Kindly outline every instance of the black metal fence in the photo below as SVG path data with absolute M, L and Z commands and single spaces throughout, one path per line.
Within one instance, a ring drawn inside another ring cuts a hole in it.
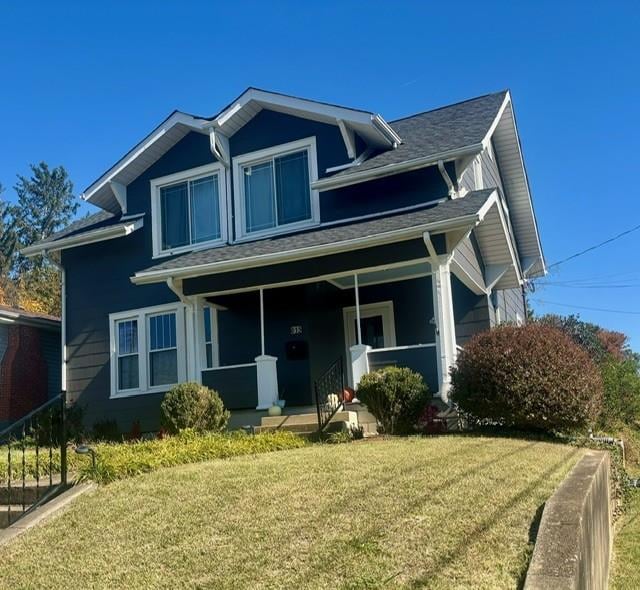
M 6 506 L 5 525 L 11 524 L 65 488 L 67 484 L 66 392 L 61 393 L 0 432 L 0 449 L 6 457 L 6 467 L 0 475 L 0 503 Z
M 329 367 L 325 373 L 314 382 L 314 391 L 316 399 L 318 422 L 318 431 L 321 432 L 326 428 L 335 414 L 343 407 L 344 401 L 344 373 L 342 356 Z

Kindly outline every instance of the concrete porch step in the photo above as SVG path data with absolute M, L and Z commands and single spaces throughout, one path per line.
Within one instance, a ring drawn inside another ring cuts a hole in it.
M 274 432 L 278 430 L 284 430 L 295 433 L 301 436 L 305 436 L 316 435 L 318 428 L 317 421 L 312 424 L 302 424 L 286 426 L 280 428 L 273 426 L 265 426 L 256 427 L 254 431 L 257 433 Z M 342 430 L 348 430 L 350 427 L 349 423 L 343 421 L 335 422 L 333 421 L 326 427 L 325 432 L 336 432 Z
M 317 428 L 318 421 L 316 413 L 307 413 L 305 414 L 297 414 L 263 417 L 261 421 L 261 428 L 284 429 L 290 430 L 292 427 L 305 426 L 312 426 Z M 332 417 L 331 422 L 345 422 L 351 424 L 357 425 L 358 419 L 356 412 L 348 411 L 339 411 Z
M 0 488 L 0 506 L 6 505 L 10 502 L 13 504 L 17 503 L 21 504 L 24 498 L 24 503 L 28 505 L 35 503 L 39 499 L 43 497 L 49 490 L 56 486 L 58 482 L 54 481 L 52 487 L 49 487 L 49 481 L 47 477 L 46 484 L 42 483 L 38 486 L 33 482 L 28 482 L 23 489 L 21 483 L 16 483 L 12 485 L 10 493 L 5 483 Z

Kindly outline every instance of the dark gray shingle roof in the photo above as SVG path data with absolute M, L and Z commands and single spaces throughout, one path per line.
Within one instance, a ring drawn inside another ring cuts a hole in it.
M 140 218 L 143 214 L 128 215 L 118 215 L 105 211 L 100 211 L 75 221 L 65 228 L 53 234 L 47 238 L 34 243 L 32 246 L 37 246 L 41 244 L 54 242 L 64 238 L 82 234 L 114 225 L 133 219 Z
M 484 138 L 494 120 L 505 98 L 507 91 L 490 94 L 390 122 L 390 126 L 397 132 L 404 142 L 395 149 L 382 152 L 372 157 L 359 166 L 341 171 L 331 177 L 342 177 L 380 167 L 430 156 L 480 143 Z
M 402 213 L 388 214 L 372 219 L 318 228 L 302 232 L 244 243 L 221 246 L 185 254 L 140 271 L 136 274 L 143 274 L 148 272 L 176 270 L 186 267 L 205 265 L 263 255 L 274 254 L 310 247 L 319 246 L 378 235 L 397 230 L 463 217 L 477 213 L 495 189 L 486 189 L 469 193 L 463 198 L 445 201 L 438 204 Z

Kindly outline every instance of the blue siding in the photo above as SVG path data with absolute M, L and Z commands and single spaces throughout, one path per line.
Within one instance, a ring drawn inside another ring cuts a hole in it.
M 264 109 L 230 138 L 230 148 L 232 157 L 271 147 L 309 137 L 315 136 L 318 161 L 318 173 L 320 177 L 324 176 L 326 168 L 344 164 L 349 161 L 341 134 L 337 126 L 325 124 Z
M 417 205 L 448 196 L 448 189 L 437 167 L 433 166 L 422 169 L 350 186 L 321 193 L 321 218 L 323 222 L 340 220 L 363 215 L 374 214 L 390 210 Z M 454 169 L 446 165 L 452 175 Z

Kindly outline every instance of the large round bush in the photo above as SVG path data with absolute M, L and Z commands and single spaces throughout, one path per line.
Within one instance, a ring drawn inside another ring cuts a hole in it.
M 558 329 L 540 324 L 530 324 L 521 327 L 502 326 L 475 336 L 466 345 L 458 357 L 457 365 L 452 371 L 452 400 L 472 419 L 509 426 L 549 430 L 567 430 L 591 424 L 598 418 L 602 404 L 603 387 L 599 372 L 588 354 Z
M 189 382 L 174 386 L 165 396 L 161 404 L 161 425 L 167 432 L 174 434 L 188 428 L 198 431 L 220 432 L 226 428 L 230 414 L 224 407 L 223 403 L 217 392 L 207 387 L 194 382 Z
M 386 433 L 393 434 L 407 433 L 413 430 L 420 414 L 429 401 L 429 393 L 421 375 L 406 368 L 389 367 L 366 374 L 361 378 L 357 391 L 357 396 L 367 407 L 380 423 Z

